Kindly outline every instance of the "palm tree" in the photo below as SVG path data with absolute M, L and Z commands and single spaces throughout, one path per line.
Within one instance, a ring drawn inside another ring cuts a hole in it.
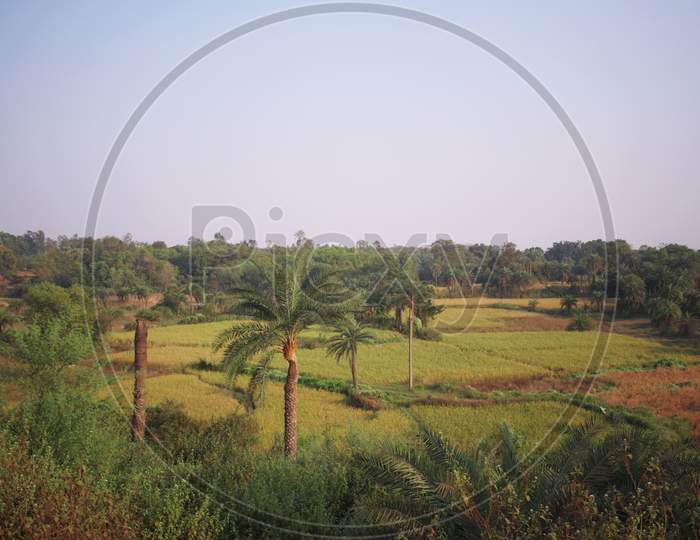
M 338 333 L 329 338 L 327 344 L 327 354 L 334 356 L 338 363 L 345 358 L 350 361 L 354 396 L 359 394 L 359 387 L 357 363 L 357 353 L 359 344 L 372 342 L 373 338 L 372 334 L 363 323 L 359 323 L 354 317 L 349 317 L 336 326 Z
M 651 305 L 651 319 L 652 323 L 664 332 L 669 331 L 675 322 L 682 317 L 682 311 L 678 304 L 671 300 L 666 298 L 656 298 Z
M 390 250 L 386 248 L 380 251 L 387 269 L 387 276 L 390 281 L 389 291 L 393 293 L 393 300 L 398 297 L 398 301 L 394 300 L 394 305 L 406 305 L 408 310 L 408 358 L 409 370 L 408 379 L 409 389 L 413 390 L 413 347 L 414 321 L 417 301 L 422 300 L 423 294 L 415 274 L 415 267 L 411 258 L 411 254 L 403 251 L 396 255 Z M 401 314 L 397 308 L 397 318 Z
M 561 303 L 561 308 L 565 313 L 569 314 L 578 303 L 577 299 L 572 295 L 566 294 L 561 300 L 560 305 Z
M 602 311 L 603 309 L 605 297 L 605 292 L 601 290 L 594 290 L 591 294 L 592 303 L 595 307 L 597 311 Z
M 341 301 L 336 293 L 328 273 L 310 266 L 311 246 L 305 245 L 289 254 L 281 250 L 273 252 L 272 270 L 269 272 L 258 266 L 266 279 L 267 287 L 263 290 L 237 289 L 240 299 L 233 307 L 233 313 L 251 316 L 256 320 L 236 324 L 221 333 L 213 345 L 215 350 L 224 350 L 223 362 L 230 379 L 235 378 L 252 358 L 259 359 L 249 386 L 249 397 L 253 395 L 257 385 L 263 382 L 274 352 L 280 352 L 289 365 L 284 390 L 285 402 L 284 425 L 284 455 L 292 461 L 296 460 L 297 440 L 297 416 L 296 411 L 298 374 L 297 341 L 301 332 L 314 323 L 335 322 L 347 313 L 349 306 Z
M 664 443 L 653 431 L 628 426 L 620 418 L 593 418 L 578 426 L 564 428 L 564 436 L 560 444 L 543 455 L 524 455 L 508 425 L 501 425 L 496 448 L 490 448 L 483 443 L 469 450 L 460 449 L 439 434 L 423 428 L 420 433 L 420 447 L 375 455 L 360 455 L 358 459 L 365 476 L 382 488 L 373 492 L 358 510 L 369 521 L 401 537 L 414 538 L 504 538 L 517 536 L 514 524 L 527 515 L 546 514 L 548 523 L 567 519 L 567 513 L 580 502 L 576 488 L 580 487 L 602 506 L 610 494 L 623 496 L 634 493 L 648 476 L 651 465 L 675 475 L 677 470 L 694 471 L 698 465 L 698 456 L 690 451 L 693 446 Z

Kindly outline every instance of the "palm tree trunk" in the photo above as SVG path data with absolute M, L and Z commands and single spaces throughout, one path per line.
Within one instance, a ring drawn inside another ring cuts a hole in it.
M 296 353 L 296 343 L 292 342 L 284 346 L 283 354 L 288 363 L 288 369 L 287 376 L 284 388 L 285 406 L 284 447 L 284 455 L 292 462 L 296 461 L 297 447 L 297 417 L 296 408 L 297 394 L 298 372 Z
M 353 391 L 355 395 L 359 394 L 358 368 L 357 367 L 357 356 L 354 352 L 351 357 L 351 369 L 352 377 Z
M 408 319 L 409 341 L 409 389 L 413 390 L 413 329 L 414 307 L 414 300 L 413 295 L 411 292 L 409 295 Z
M 135 356 L 134 357 L 134 384 L 132 426 L 132 437 L 134 441 L 143 442 L 145 434 L 146 419 L 145 400 L 145 383 L 147 367 L 147 328 L 145 320 L 137 320 L 136 325 L 134 341 Z

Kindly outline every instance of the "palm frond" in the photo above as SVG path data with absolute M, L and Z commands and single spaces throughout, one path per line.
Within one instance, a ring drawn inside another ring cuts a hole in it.
M 252 322 L 235 325 L 220 334 L 215 342 L 215 351 L 224 348 L 223 363 L 230 380 L 234 380 L 242 371 L 249 360 L 256 355 L 264 351 L 276 343 L 279 339 L 278 327 L 274 323 L 260 322 Z
M 270 365 L 274 357 L 274 352 L 270 351 L 263 354 L 251 374 L 246 394 L 246 408 L 250 411 L 255 410 L 259 402 L 263 401 L 264 397 L 264 387 L 267 377 Z

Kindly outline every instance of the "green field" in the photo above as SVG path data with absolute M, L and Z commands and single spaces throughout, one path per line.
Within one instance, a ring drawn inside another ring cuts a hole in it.
M 427 396 L 425 387 L 430 388 L 430 397 L 451 399 L 452 393 L 482 382 L 493 387 L 549 377 L 567 377 L 584 372 L 590 364 L 594 345 L 607 334 L 537 329 L 541 327 L 558 328 L 566 319 L 557 315 L 527 311 L 512 306 L 526 306 L 528 299 L 482 300 L 483 307 L 475 308 L 477 299 L 441 300 L 448 308 L 430 325 L 443 333 L 442 341 L 416 340 L 414 344 L 414 376 L 417 387 L 415 394 L 406 393 L 407 373 L 407 339 L 401 334 L 388 330 L 373 330 L 377 342 L 359 347 L 359 371 L 361 383 L 386 395 L 381 411 L 371 412 L 351 407 L 342 393 L 300 386 L 298 404 L 300 438 L 325 434 L 344 444 L 365 444 L 370 446 L 398 440 L 412 441 L 419 422 L 442 432 L 465 447 L 494 433 L 503 421 L 523 435 L 525 445 L 537 444 L 557 423 L 564 405 L 544 397 L 534 401 L 506 403 L 483 403 L 477 406 L 412 404 L 412 399 Z M 245 414 L 242 401 L 247 378 L 242 375 L 231 388 L 222 372 L 197 370 L 195 366 L 201 359 L 218 366 L 222 355 L 211 352 L 211 344 L 217 334 L 235 322 L 221 322 L 154 327 L 149 330 L 149 361 L 152 376 L 148 380 L 149 404 L 155 405 L 170 401 L 182 404 L 187 414 L 199 420 L 207 420 L 231 414 Z M 672 358 L 686 363 L 699 359 L 696 349 L 660 339 L 612 333 L 601 370 L 636 367 L 662 358 Z M 260 428 L 260 443 L 265 449 L 279 444 L 282 431 L 283 387 L 281 382 L 270 381 L 266 385 L 263 401 L 253 414 Z M 317 381 L 350 381 L 349 366 L 329 358 L 321 344 L 315 343 L 313 347 L 301 347 L 298 351 L 300 373 Z M 131 349 L 110 354 L 116 369 L 127 367 L 134 358 Z M 321 341 L 332 333 L 331 329 L 315 326 L 304 332 L 303 339 Z M 108 339 L 123 350 L 132 338 L 132 332 L 114 332 Z M 509 331 L 508 324 L 526 325 L 523 321 L 534 321 L 534 330 Z M 124 401 L 130 400 L 130 378 L 120 376 Z M 543 299 L 538 307 L 558 309 L 559 299 Z M 278 355 L 272 365 L 281 375 L 286 369 L 286 362 Z M 574 418 L 578 421 L 594 413 L 586 412 Z

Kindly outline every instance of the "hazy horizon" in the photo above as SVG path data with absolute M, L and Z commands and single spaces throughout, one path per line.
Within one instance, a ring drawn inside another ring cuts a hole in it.
M 446 234 L 459 243 L 489 243 L 495 234 L 504 234 L 520 247 L 547 247 L 556 241 L 604 238 L 600 211 L 583 164 L 567 134 L 543 101 L 507 67 L 471 44 L 425 25 L 383 16 L 334 14 L 278 23 L 228 44 L 186 72 L 151 108 L 136 129 L 116 164 L 98 219 L 96 236 L 132 234 L 136 240 L 183 244 L 192 233 L 192 207 L 206 204 L 238 206 L 251 217 L 260 244 L 268 233 L 291 236 L 300 228 L 310 237 L 339 232 L 357 241 L 374 232 L 391 245 L 404 244 L 413 233 Z M 395 3 L 445 18 L 484 37 L 516 58 L 548 88 L 577 125 L 600 170 L 612 211 L 616 237 L 637 246 L 679 243 L 700 249 L 699 113 L 700 4 L 651 2 L 574 4 L 540 3 L 537 9 L 516 3 L 476 6 L 413 0 Z M 0 140 L 0 176 L 3 180 L 0 229 L 15 234 L 41 229 L 49 236 L 84 234 L 88 209 L 97 178 L 112 143 L 133 110 L 160 79 L 182 59 L 218 35 L 254 18 L 301 4 L 282 0 L 238 5 L 216 1 L 203 6 L 164 3 L 108 5 L 7 4 L 0 7 L 0 59 L 5 77 L 0 93 L 3 136 Z M 218 218 L 206 226 L 208 238 L 222 226 L 234 229 L 234 242 L 241 236 L 230 219 Z M 278 206 L 283 217 L 269 215 Z

